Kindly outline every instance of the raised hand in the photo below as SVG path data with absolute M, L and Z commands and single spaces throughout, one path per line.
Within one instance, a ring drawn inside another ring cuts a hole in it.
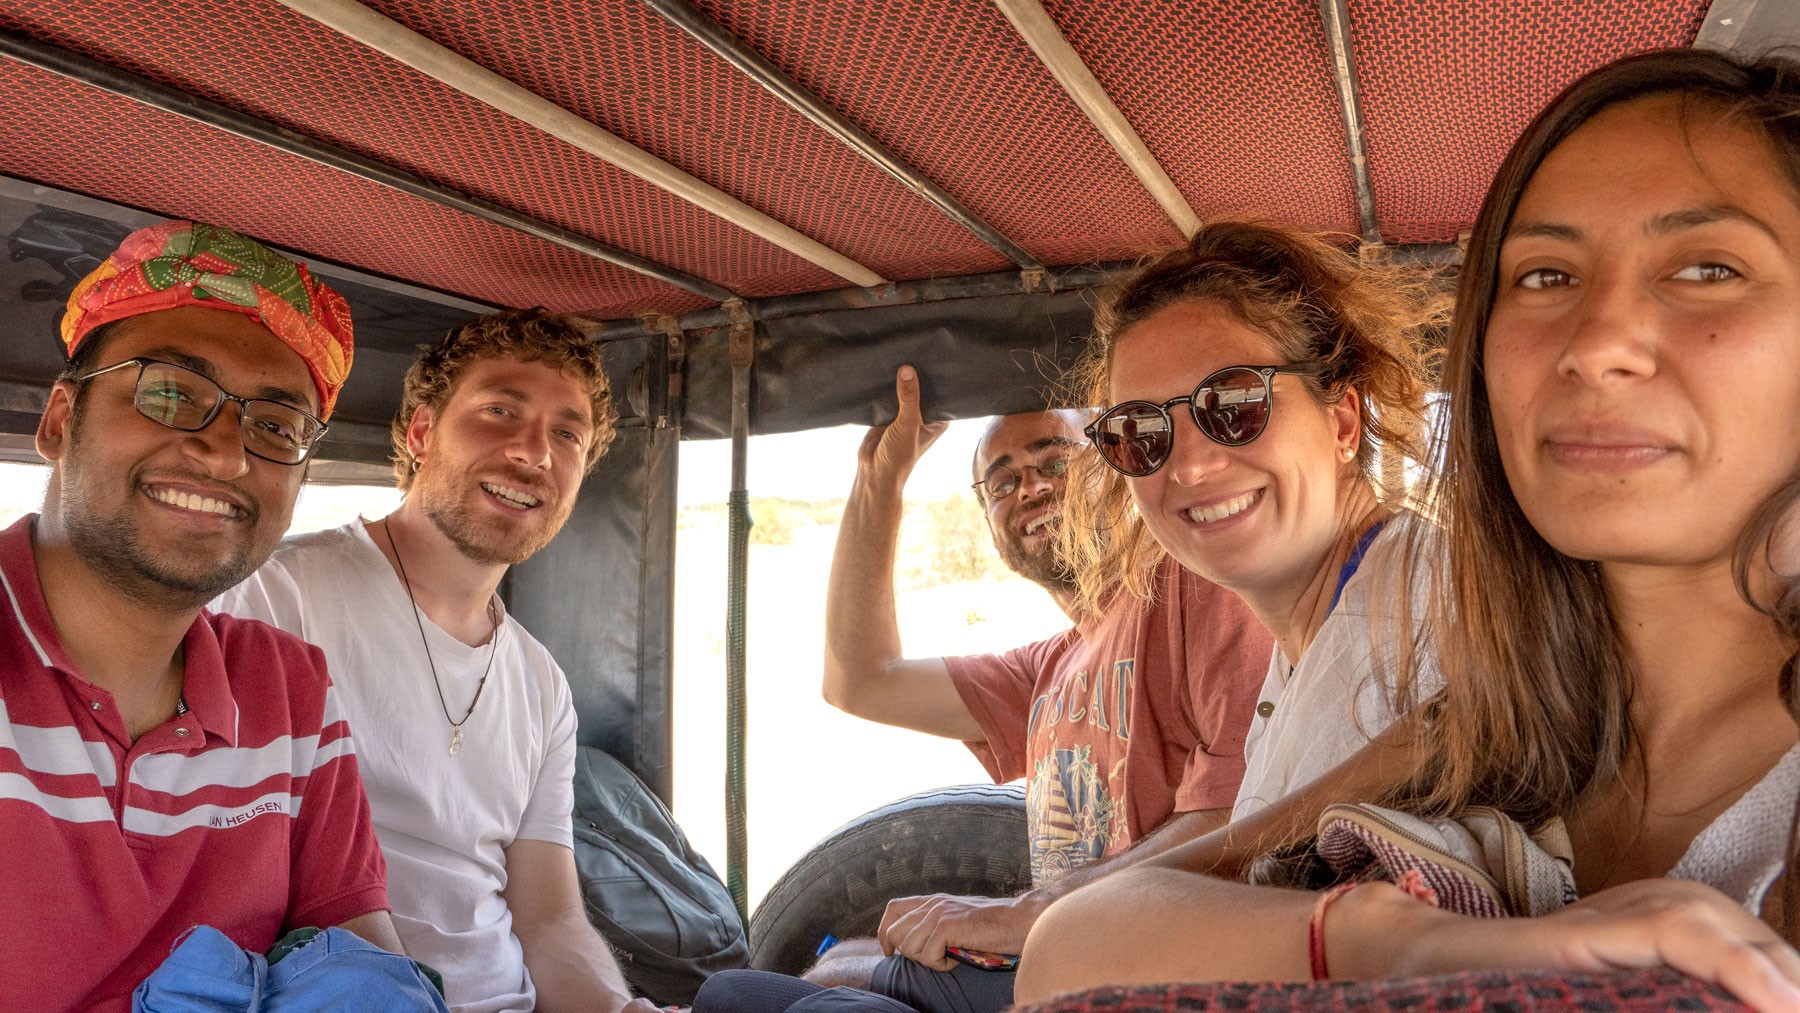
M 859 453 L 859 468 L 869 478 L 903 485 L 921 455 L 945 432 L 948 422 L 924 423 L 921 412 L 921 388 L 918 375 L 911 365 L 901 365 L 896 375 L 897 416 L 889 425 L 871 428 L 864 438 Z

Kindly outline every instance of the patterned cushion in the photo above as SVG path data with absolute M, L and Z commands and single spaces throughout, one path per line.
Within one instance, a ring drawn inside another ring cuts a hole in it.
M 1387 982 L 1252 983 L 1237 982 L 1108 988 L 1063 996 L 1038 1005 L 1017 1007 L 1017 1013 L 1185 1013 L 1289 1011 L 1316 1013 L 1404 1011 L 1410 1013 L 1542 1013 L 1574 1010 L 1583 1013 L 1646 1013 L 1724 1011 L 1748 1011 L 1747 1007 L 1718 989 L 1669 969 L 1591 974 L 1563 972 L 1471 972 L 1440 977 Z

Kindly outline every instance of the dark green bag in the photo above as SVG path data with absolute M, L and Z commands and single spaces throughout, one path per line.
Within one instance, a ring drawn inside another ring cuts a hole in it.
M 715 971 L 748 966 L 748 938 L 727 890 L 705 859 L 695 852 L 661 801 L 624 765 L 600 749 L 580 747 L 574 779 L 574 850 L 588 918 L 618 954 L 622 972 L 635 990 L 661 1005 L 689 1005 L 703 981 Z

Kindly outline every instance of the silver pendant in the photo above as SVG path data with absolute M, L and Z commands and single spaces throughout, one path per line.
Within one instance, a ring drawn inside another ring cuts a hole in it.
M 450 738 L 448 750 L 450 756 L 454 756 L 458 754 L 462 745 L 463 739 L 463 733 L 461 727 L 455 727 Z

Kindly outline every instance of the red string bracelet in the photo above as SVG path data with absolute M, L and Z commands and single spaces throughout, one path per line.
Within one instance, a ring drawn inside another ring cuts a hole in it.
M 1331 905 L 1348 892 L 1375 881 L 1362 881 L 1339 885 L 1321 894 L 1313 909 L 1308 928 L 1308 944 L 1311 974 L 1314 981 L 1329 980 L 1324 934 L 1326 914 Z M 1418 869 L 1408 869 L 1394 884 L 1407 894 L 1434 907 L 1439 905 L 1437 894 L 1425 881 Z

